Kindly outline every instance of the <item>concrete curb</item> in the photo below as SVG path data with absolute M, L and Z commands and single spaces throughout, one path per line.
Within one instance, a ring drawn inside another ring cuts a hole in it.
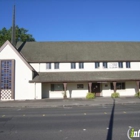
M 18 105 L 9 105 L 11 106 L 6 105 L 0 106 L 0 108 L 60 108 L 65 107 L 63 108 L 67 107 L 65 108 L 70 107 L 87 107 L 102 106 L 109 106 L 114 104 L 112 103 L 100 103 L 86 104 L 75 104 L 61 105 L 34 105 L 36 104 L 32 105 L 22 105 L 22 102 L 20 106 L 20 104 Z M 134 102 L 136 103 L 132 102 L 128 102 L 130 103 L 116 103 L 116 105 L 132 105 L 130 104 L 135 105 L 140 105 L 140 102 Z

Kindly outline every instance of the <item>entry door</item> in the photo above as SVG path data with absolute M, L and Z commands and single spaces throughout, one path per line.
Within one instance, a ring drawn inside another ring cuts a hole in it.
M 96 96 L 100 96 L 100 83 L 92 83 L 92 92 L 96 94 Z

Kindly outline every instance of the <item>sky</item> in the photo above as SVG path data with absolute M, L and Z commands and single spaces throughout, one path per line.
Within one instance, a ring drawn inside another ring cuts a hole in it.
M 13 5 L 16 4 L 16 23 L 20 28 L 22 27 L 29 30 L 28 34 L 32 34 L 35 39 L 40 42 L 45 41 L 140 41 L 140 0 L 0 0 L 0 30 L 5 26 L 8 30 L 12 24 L 12 15 Z

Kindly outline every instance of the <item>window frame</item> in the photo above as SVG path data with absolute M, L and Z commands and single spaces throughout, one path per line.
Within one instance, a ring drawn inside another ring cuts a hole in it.
M 79 62 L 79 69 L 84 69 L 84 62 Z
M 51 69 L 52 67 L 51 68 L 51 63 L 49 62 L 50 63 L 46 63 L 46 69 Z
M 71 69 L 76 69 L 76 63 L 75 62 L 71 62 Z
M 84 84 L 77 84 L 77 89 L 84 89 Z
M 123 62 L 118 62 L 118 68 L 123 68 Z
M 131 68 L 131 64 L 130 61 L 127 61 L 126 64 L 126 68 Z
M 103 68 L 108 68 L 108 63 L 107 62 L 103 62 Z
M 58 91 L 64 91 L 64 87 L 63 84 L 56 83 L 54 84 L 49 85 L 52 87 L 50 87 L 51 91 L 55 91 L 53 92 Z M 62 87 L 60 90 L 55 87 L 55 86 L 59 86 L 57 85 L 61 85 Z M 57 89 L 57 90 L 56 91 L 56 89 Z
M 95 62 L 95 69 L 98 69 L 100 66 L 100 62 Z
M 125 90 L 126 89 L 126 85 L 125 82 L 117 82 L 116 85 L 116 90 Z M 113 90 L 114 90 L 114 88 L 113 83 L 110 83 L 110 89 Z M 117 88 L 120 86 L 121 86 L 121 88 Z
M 59 62 L 55 62 L 54 65 L 54 69 L 59 69 L 60 67 L 60 63 Z
M 1 78 L 2 80 L 1 76 L 2 77 L 1 73 L 2 74 L 1 70 L 2 72 L 2 61 L 11 61 L 11 87 L 12 88 L 8 89 L 1 88 L 1 85 L 0 87 L 0 92 L 3 90 L 10 90 L 11 92 L 11 98 L 14 99 L 15 97 L 15 60 L 13 59 L 1 59 L 0 62 L 0 73 L 1 71 L 0 77 L 0 86 L 1 84 Z

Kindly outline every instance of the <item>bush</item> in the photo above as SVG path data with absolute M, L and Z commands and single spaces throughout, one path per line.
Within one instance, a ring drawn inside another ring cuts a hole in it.
M 116 98 L 120 97 L 119 93 L 112 93 L 111 96 L 112 98 Z
M 86 98 L 87 99 L 94 99 L 95 98 L 95 94 L 93 93 L 87 93 Z
M 139 92 L 135 94 L 135 97 L 139 97 L 140 99 L 140 92 Z

